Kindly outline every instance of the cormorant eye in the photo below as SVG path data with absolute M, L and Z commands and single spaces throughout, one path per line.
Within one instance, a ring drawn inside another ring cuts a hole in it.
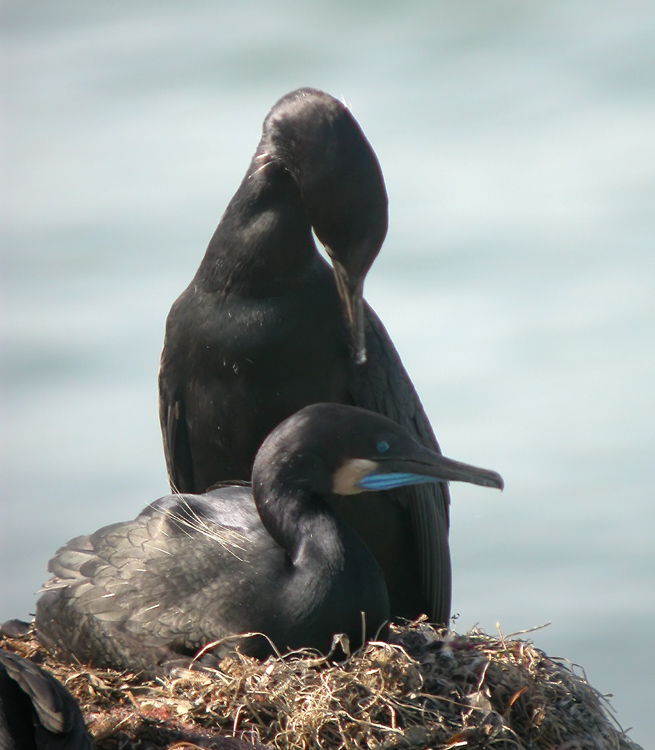
M 384 453 L 388 451 L 390 447 L 389 443 L 385 440 L 381 440 L 376 444 L 376 449 L 378 453 Z

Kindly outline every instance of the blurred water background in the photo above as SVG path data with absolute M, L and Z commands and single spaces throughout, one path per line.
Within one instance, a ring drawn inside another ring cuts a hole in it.
M 166 313 L 191 277 L 258 141 L 262 118 L 279 96 L 303 84 L 321 88 L 347 100 L 379 156 L 390 194 L 390 232 L 366 284 L 367 297 L 384 321 L 405 361 L 447 455 L 502 471 L 508 489 L 502 494 L 459 485 L 452 489 L 453 610 L 459 631 L 478 624 L 494 633 L 497 621 L 505 633 L 553 622 L 531 636 L 539 647 L 584 666 L 592 685 L 610 694 L 621 723 L 643 744 L 655 733 L 653 702 L 655 591 L 653 472 L 655 344 L 655 5 L 649 2 L 477 0 L 221 2 L 13 0 L 2 6 L 3 88 L 2 589 L 0 619 L 29 616 L 53 550 L 74 536 L 131 516 L 167 490 L 157 416 L 156 375 Z

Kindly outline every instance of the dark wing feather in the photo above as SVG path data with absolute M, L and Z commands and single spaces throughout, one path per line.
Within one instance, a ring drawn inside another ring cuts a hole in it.
M 37 748 L 49 748 L 63 750 L 91 750 L 91 744 L 80 709 L 70 693 L 53 677 L 30 661 L 10 652 L 0 650 L 0 666 L 29 699 L 38 719 L 32 729 Z M 19 737 L 16 742 L 23 741 L 27 744 L 29 737 Z M 1 738 L 0 745 L 4 747 Z M 21 747 L 22 743 L 15 746 Z
M 353 381 L 351 395 L 355 405 L 383 414 L 401 425 L 419 442 L 430 449 L 441 452 L 419 398 L 394 346 L 383 325 L 371 308 L 366 305 L 366 324 L 367 363 L 359 368 Z M 447 624 L 450 614 L 451 588 L 451 574 L 448 538 L 450 498 L 447 483 L 417 485 L 392 491 L 393 498 L 410 511 L 413 531 L 417 541 L 419 563 L 422 575 L 421 586 L 431 611 L 427 613 L 434 622 Z
M 36 627 L 39 637 L 50 650 L 68 659 L 75 658 L 101 666 L 150 669 L 178 653 L 191 654 L 206 642 L 223 636 L 212 590 L 221 580 L 214 581 L 218 569 L 229 583 L 235 580 L 249 555 L 248 538 L 259 534 L 259 520 L 254 512 L 245 513 L 235 499 L 235 513 L 246 526 L 218 527 L 190 505 L 186 509 L 184 497 L 177 497 L 166 509 L 154 503 L 134 520 L 105 527 L 87 537 L 77 537 L 59 550 L 48 566 L 55 577 L 46 583 L 37 605 Z
M 194 471 L 190 445 L 186 411 L 183 396 L 175 389 L 171 389 L 171 382 L 178 382 L 177 378 L 172 380 L 168 372 L 170 364 L 167 349 L 164 347 L 159 375 L 159 407 L 164 451 L 171 490 L 178 493 L 195 492 Z

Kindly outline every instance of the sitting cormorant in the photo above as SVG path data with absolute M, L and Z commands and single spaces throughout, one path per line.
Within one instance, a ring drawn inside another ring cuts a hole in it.
M 220 480 L 249 479 L 253 457 L 266 435 L 282 420 L 307 404 L 328 401 L 359 406 L 381 413 L 403 426 L 426 448 L 440 450 L 415 390 L 384 327 L 362 297 L 364 279 L 381 246 L 387 230 L 387 194 L 376 155 L 349 110 L 330 95 L 313 89 L 299 89 L 279 99 L 264 121 L 262 138 L 242 183 L 226 209 L 193 280 L 172 307 L 168 317 L 159 378 L 161 428 L 170 481 L 173 491 L 199 493 Z M 451 577 L 448 542 L 449 500 L 447 485 L 429 485 L 396 490 L 358 505 L 338 501 L 337 513 L 363 537 L 383 570 L 393 616 L 413 618 L 425 612 L 436 623 L 446 623 L 450 615 Z M 324 246 L 333 264 L 331 269 L 316 249 L 313 231 Z
M 27 659 L 22 658 L 16 654 L 0 649 L 0 750 L 91 750 L 92 745 L 79 707 L 66 688 L 52 676 Z
M 233 647 L 238 641 L 243 651 L 260 657 L 271 651 L 266 638 L 229 639 L 235 635 L 251 632 L 264 633 L 280 650 L 311 647 L 327 652 L 336 633 L 346 633 L 354 647 L 381 628 L 390 614 L 382 572 L 363 541 L 335 515 L 327 501 L 333 494 L 349 495 L 424 482 L 456 480 L 502 488 L 499 474 L 452 461 L 419 445 L 405 430 L 381 415 L 353 407 L 334 404 L 316 404 L 299 411 L 276 428 L 259 449 L 253 467 L 252 486 L 222 485 L 202 495 L 171 495 L 152 503 L 135 520 L 107 526 L 91 535 L 74 538 L 51 559 L 48 569 L 54 574 L 37 603 L 36 624 L 38 638 L 57 656 L 107 667 L 152 671 L 166 662 L 193 654 L 207 644 L 227 637 Z

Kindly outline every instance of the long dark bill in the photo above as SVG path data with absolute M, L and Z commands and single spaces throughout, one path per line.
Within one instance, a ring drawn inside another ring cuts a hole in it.
M 332 257 L 332 263 L 338 291 L 341 301 L 345 319 L 350 337 L 351 354 L 356 365 L 364 364 L 367 358 L 365 336 L 363 297 L 363 280 L 352 282 L 344 266 Z
M 496 472 L 453 460 L 417 445 L 411 456 L 400 458 L 376 459 L 376 468 L 356 483 L 358 487 L 368 490 L 378 490 L 426 482 L 455 481 L 465 482 L 503 490 L 504 484 L 502 477 Z

